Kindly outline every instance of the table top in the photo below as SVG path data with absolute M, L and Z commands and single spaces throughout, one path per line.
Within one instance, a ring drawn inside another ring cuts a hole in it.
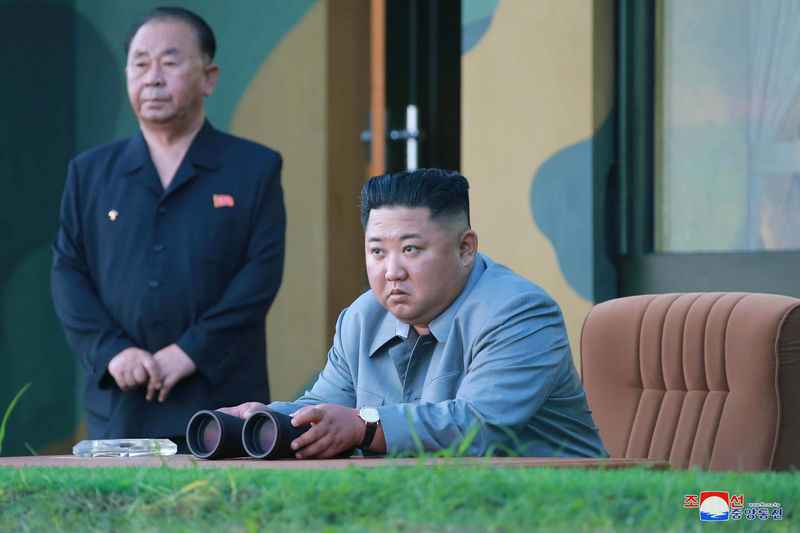
M 542 467 L 565 468 L 613 469 L 639 467 L 656 470 L 670 469 L 669 462 L 643 459 L 593 458 L 492 457 L 463 457 L 441 458 L 372 458 L 354 457 L 343 459 L 321 459 L 299 460 L 294 459 L 272 460 L 261 460 L 249 458 L 216 460 L 202 460 L 189 455 L 177 455 L 165 457 L 98 457 L 92 458 L 67 455 L 46 456 L 0 457 L 0 467 L 138 467 L 142 466 L 180 468 L 190 467 L 209 468 L 225 468 L 229 467 L 281 469 L 340 469 L 352 466 L 362 468 L 404 466 L 437 466 L 531 468 Z

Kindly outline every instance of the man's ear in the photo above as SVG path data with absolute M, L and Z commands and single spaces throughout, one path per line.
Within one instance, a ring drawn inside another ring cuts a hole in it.
M 204 95 L 208 96 L 212 94 L 218 79 L 220 71 L 219 65 L 212 63 L 204 66 Z
M 462 266 L 466 267 L 470 266 L 473 262 L 477 253 L 477 246 L 478 242 L 477 235 L 473 230 L 469 229 L 462 233 L 459 240 L 459 249 Z

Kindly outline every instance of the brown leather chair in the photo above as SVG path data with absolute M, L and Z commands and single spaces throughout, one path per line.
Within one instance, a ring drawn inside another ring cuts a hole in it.
M 800 299 L 776 295 L 748 293 L 687 293 L 625 297 L 598 304 L 587 315 L 581 335 L 582 378 L 589 404 L 602 439 L 612 458 L 643 458 L 668 461 L 676 469 L 695 467 L 711 470 L 742 470 L 747 471 L 800 469 Z

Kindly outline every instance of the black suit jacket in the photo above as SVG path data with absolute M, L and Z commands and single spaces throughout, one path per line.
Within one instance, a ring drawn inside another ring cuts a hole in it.
M 54 244 L 51 292 L 69 343 L 87 371 L 83 395 L 91 438 L 182 436 L 189 418 L 195 411 L 254 400 L 269 401 L 266 361 L 265 316 L 280 286 L 284 259 L 285 214 L 280 183 L 281 156 L 269 148 L 217 131 L 207 121 L 195 138 L 168 189 L 164 191 L 141 133 L 90 150 L 71 160 L 61 206 L 60 228 Z M 144 389 L 122 392 L 106 370 L 110 360 L 127 347 L 135 346 L 153 352 L 175 342 L 194 360 L 199 370 L 176 384 L 165 403 L 146 402 Z

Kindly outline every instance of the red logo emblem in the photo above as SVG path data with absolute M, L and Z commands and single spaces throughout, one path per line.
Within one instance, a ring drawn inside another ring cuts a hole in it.
M 234 200 L 232 196 L 227 194 L 213 194 L 213 203 L 215 208 L 226 207 L 234 207 Z

